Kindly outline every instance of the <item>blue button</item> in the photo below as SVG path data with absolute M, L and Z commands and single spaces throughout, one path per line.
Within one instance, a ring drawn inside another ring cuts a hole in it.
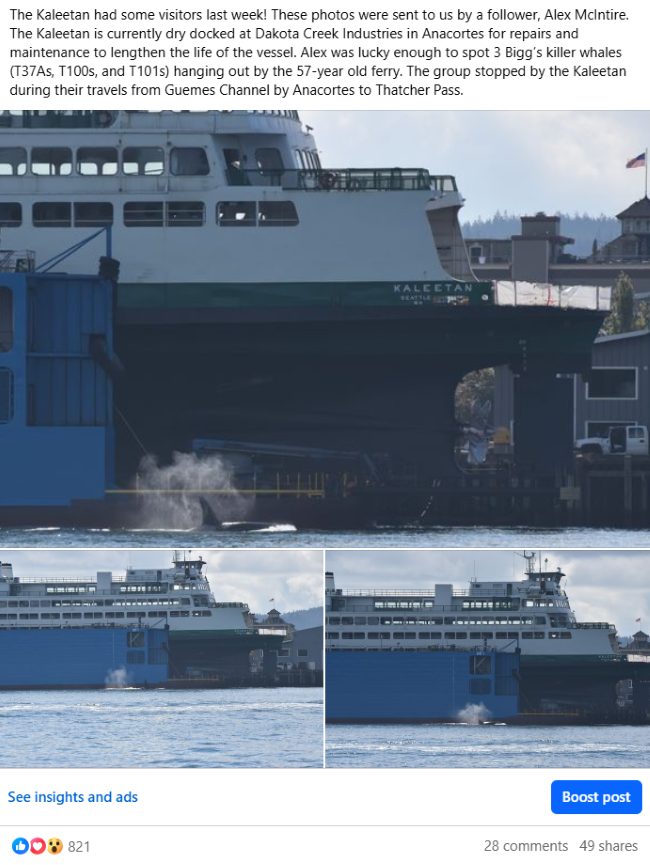
M 567 781 L 554 781 L 551 786 L 551 808 L 554 814 L 637 814 L 642 812 L 642 783 L 636 780 L 618 781 Z

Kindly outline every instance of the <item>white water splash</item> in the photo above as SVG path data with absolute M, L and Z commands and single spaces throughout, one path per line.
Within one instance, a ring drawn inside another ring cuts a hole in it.
M 210 504 L 220 520 L 240 520 L 246 518 L 249 505 L 245 498 L 237 493 L 233 481 L 231 467 L 218 456 L 199 457 L 195 454 L 174 452 L 170 465 L 160 466 L 153 457 L 146 457 L 140 465 L 137 482 L 138 489 L 150 491 L 139 496 L 141 517 L 140 522 L 142 528 L 151 529 L 163 527 L 169 529 L 192 530 L 202 526 L 203 521 L 200 498 L 204 497 Z M 226 494 L 222 496 L 211 496 L 210 491 L 218 491 Z
M 108 688 L 114 688 L 119 689 L 128 687 L 130 683 L 130 677 L 125 668 L 121 668 L 117 670 L 109 670 L 105 680 L 105 686 Z
M 458 713 L 459 720 L 464 723 L 471 725 L 478 725 L 487 722 L 492 716 L 491 711 L 487 709 L 482 702 L 479 704 L 467 704 L 465 708 Z

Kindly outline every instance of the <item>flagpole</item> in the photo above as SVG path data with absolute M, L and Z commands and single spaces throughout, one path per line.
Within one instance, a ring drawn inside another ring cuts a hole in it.
M 648 149 L 646 146 L 645 157 L 645 198 L 649 197 L 648 196 Z

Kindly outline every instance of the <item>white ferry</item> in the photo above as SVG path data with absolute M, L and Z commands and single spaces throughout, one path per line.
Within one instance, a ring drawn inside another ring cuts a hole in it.
M 562 584 L 562 570 L 551 571 L 536 569 L 533 554 L 527 558 L 525 580 L 471 581 L 468 591 L 458 591 L 450 584 L 436 584 L 434 591 L 348 591 L 336 589 L 333 575 L 327 575 L 326 648 L 365 651 L 420 651 L 488 646 L 495 651 L 520 648 L 522 668 L 527 662 L 580 663 L 622 660 L 614 625 L 607 623 L 578 623 Z
M 125 576 L 116 576 L 109 572 L 98 572 L 95 578 L 59 577 L 50 579 L 14 577 L 12 564 L 2 563 L 0 581 L 0 630 L 53 629 L 107 627 L 168 627 L 171 678 L 196 672 L 249 676 L 249 652 L 261 648 L 279 648 L 286 636 L 286 632 L 255 627 L 247 603 L 216 600 L 204 572 L 205 564 L 202 558 L 185 557 L 175 553 L 172 568 L 156 569 L 127 568 Z

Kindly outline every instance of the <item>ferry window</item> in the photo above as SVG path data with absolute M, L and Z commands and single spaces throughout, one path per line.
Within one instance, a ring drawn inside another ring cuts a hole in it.
M 630 368 L 594 368 L 589 374 L 587 384 L 587 399 L 635 399 L 637 395 L 637 372 L 636 367 Z
M 83 615 L 85 619 L 92 619 L 93 617 L 93 613 L 91 612 L 87 613 L 84 613 Z
M 490 675 L 492 671 L 492 658 L 487 655 L 478 656 L 472 655 L 469 660 L 470 664 L 470 668 L 469 671 L 471 675 Z
M 113 614 L 113 618 L 118 618 L 123 619 L 124 617 L 124 613 L 122 612 L 117 612 Z
M 4 286 L 0 286 L 0 353 L 12 351 L 13 345 L 13 332 L 14 328 L 13 317 L 13 293 L 10 288 Z
M 544 639 L 545 637 L 545 632 L 541 631 L 542 632 L 534 632 L 534 639 Z
M 367 623 L 366 617 L 355 617 L 354 620 L 354 624 L 357 625 L 366 625 Z
M 24 148 L 14 147 L 2 147 L 0 150 L 0 176 L 24 176 L 27 171 L 27 153 Z
M 545 625 L 546 623 L 546 617 L 544 616 L 535 616 L 535 625 Z
M 33 205 L 32 214 L 33 223 L 34 227 L 45 228 L 67 228 L 72 226 L 72 205 L 68 202 L 40 202 Z
M 342 617 L 341 624 L 344 625 L 353 625 L 354 621 L 352 617 Z
M 442 639 L 442 633 L 440 632 L 431 632 L 431 639 L 434 640 L 438 640 Z
M 140 631 L 134 632 L 128 632 L 126 636 L 127 638 L 127 648 L 143 648 L 145 645 L 145 636 L 144 632 Z
M 365 633 L 358 632 L 354 632 L 354 639 L 357 640 L 364 640 L 365 638 Z
M 4 423 L 8 423 L 13 419 L 14 409 L 14 375 L 12 370 L 5 368 L 0 368 L 0 424 Z
M 444 624 L 447 625 L 455 625 L 457 621 L 453 618 L 449 617 L 445 617 L 444 620 Z
M 167 205 L 167 227 L 202 227 L 205 223 L 205 204 L 202 202 L 169 202 Z
M 312 158 L 313 156 L 314 163 L 317 169 L 320 170 L 322 166 L 321 165 L 320 157 L 317 151 L 313 151 L 312 154 Z
M 560 635 L 561 639 L 572 639 L 572 634 L 569 632 L 561 632 Z
M 172 148 L 170 160 L 171 173 L 176 176 L 204 176 L 209 175 L 210 171 L 208 159 L 207 155 L 204 149 L 197 147 L 192 147 L 188 148 Z
M 217 204 L 217 224 L 223 227 L 255 227 L 256 223 L 256 202 L 221 202 Z
M 329 625 L 340 625 L 341 621 L 339 617 L 330 617 L 328 621 Z
M 255 153 L 255 157 L 259 170 L 261 174 L 270 173 L 283 172 L 284 168 L 283 160 L 280 151 L 276 148 L 258 148 Z
M 100 227 L 112 225 L 114 220 L 113 209 L 113 205 L 108 202 L 78 202 L 74 204 L 74 223 L 76 227 Z
M 519 636 L 519 633 L 517 632 L 508 632 L 508 639 L 516 640 Z
M 456 635 L 455 632 L 445 632 L 444 637 L 446 639 L 452 640 L 456 639 Z
M 164 224 L 164 210 L 162 202 L 127 202 L 124 206 L 124 225 L 127 227 L 162 227 Z
M 406 632 L 405 635 L 405 639 L 416 639 L 416 633 L 414 632 Z
M 396 640 L 401 640 L 405 639 L 405 635 L 404 632 L 394 632 L 392 637 Z
M 367 621 L 368 625 L 378 625 L 379 623 L 379 618 L 377 617 L 368 617 Z
M 302 151 L 300 149 L 296 149 L 295 152 L 300 168 L 303 170 L 305 169 L 305 162 Z
M 29 614 L 19 614 L 19 619 L 22 620 L 29 620 Z
M 122 161 L 122 169 L 124 174 L 130 176 L 154 176 L 163 174 L 164 170 L 164 153 L 162 148 L 152 147 L 128 147 L 123 150 Z
M 107 147 L 79 148 L 77 151 L 77 173 L 88 176 L 115 176 L 118 172 L 118 153 L 117 148 Z
M 28 608 L 30 605 L 29 601 L 19 601 L 19 607 L 24 608 Z
M 308 656 L 308 650 L 306 649 L 298 649 L 298 653 L 297 653 L 299 657 L 304 657 Z
M 441 625 L 444 623 L 443 622 L 442 618 L 433 618 L 432 617 L 431 622 L 433 625 Z
M 338 640 L 339 638 L 339 633 L 337 632 L 327 632 L 326 635 L 326 639 L 334 640 Z
M 381 626 L 391 625 L 393 620 L 389 617 L 381 617 L 380 622 Z
M 499 640 L 504 640 L 508 638 L 507 636 L 507 632 L 496 632 L 496 639 Z
M 388 632 L 380 632 L 379 637 L 380 640 L 390 640 L 392 635 Z
M 72 150 L 68 148 L 61 148 L 53 147 L 51 148 L 33 148 L 31 154 L 31 170 L 32 174 L 40 176 L 68 176 L 72 174 Z
M 367 636 L 369 640 L 378 640 L 379 638 L 379 633 L 377 632 L 369 632 Z
M 103 613 L 93 613 L 94 619 L 99 619 L 103 618 Z
M 0 228 L 5 227 L 20 227 L 22 223 L 22 205 L 16 202 L 4 202 L 0 204 Z
M 467 639 L 467 632 L 456 632 L 456 639 L 459 640 L 463 640 Z
M 418 637 L 422 640 L 427 640 L 431 639 L 431 635 L 430 632 L 419 632 Z
M 354 633 L 348 632 L 343 632 L 342 635 L 342 639 L 346 640 L 350 640 L 354 639 L 353 634 Z
M 559 632 L 550 631 L 548 637 L 549 635 L 549 639 L 558 639 L 560 636 Z
M 405 622 L 404 621 L 403 617 L 394 617 L 393 619 L 393 623 L 394 625 L 398 624 L 401 625 Z
M 523 632 L 521 635 L 522 639 L 533 639 L 533 635 L 532 632 Z

